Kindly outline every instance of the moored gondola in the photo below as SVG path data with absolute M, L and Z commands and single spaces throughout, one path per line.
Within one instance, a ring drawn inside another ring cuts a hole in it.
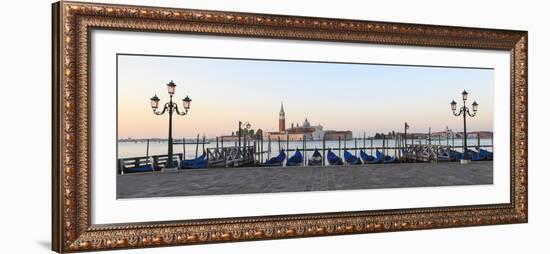
M 206 153 L 203 153 L 202 155 L 194 159 L 186 160 L 182 160 L 180 163 L 180 168 L 183 169 L 193 169 L 204 168 L 208 167 L 208 158 L 206 158 Z
M 380 160 L 373 156 L 369 155 L 365 152 L 362 150 L 360 150 L 360 156 L 363 162 L 363 163 L 368 164 L 376 164 L 381 162 Z
M 312 156 L 309 158 L 308 163 L 309 166 L 317 166 L 322 165 L 323 156 L 321 154 L 318 150 L 319 149 L 315 149 Z
M 343 165 L 343 162 L 341 158 L 339 157 L 333 152 L 329 149 L 327 152 L 327 159 L 330 165 Z
M 277 156 L 273 157 L 268 160 L 263 164 L 261 165 L 266 166 L 282 166 L 284 161 L 286 157 L 284 150 L 281 150 Z
M 362 164 L 361 160 L 360 159 L 349 152 L 348 151 L 344 151 L 344 159 L 347 164 L 352 165 L 358 165 Z
M 124 167 L 122 171 L 124 174 L 131 173 L 139 173 L 148 172 L 152 172 L 154 171 L 154 167 L 152 164 L 148 164 L 146 165 L 135 167 Z
M 476 151 L 469 149 L 467 151 L 468 155 L 468 159 L 470 159 L 472 161 L 480 161 L 485 160 L 487 159 L 486 154 L 480 153 Z
M 483 149 L 479 149 L 479 154 L 480 154 L 486 158 L 488 160 L 493 160 L 493 152 L 489 152 L 488 150 Z
M 302 153 L 300 151 L 296 150 L 293 156 L 292 156 L 287 160 L 286 165 L 287 166 L 298 166 L 303 164 L 303 160 L 304 160 Z
M 396 162 L 396 157 L 394 156 L 390 156 L 386 155 L 381 152 L 377 150 L 376 153 L 376 158 L 382 162 L 382 163 L 387 164 Z

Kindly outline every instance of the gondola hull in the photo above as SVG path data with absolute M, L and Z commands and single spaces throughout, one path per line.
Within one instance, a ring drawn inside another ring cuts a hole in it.
M 202 154 L 202 155 L 197 158 L 189 160 L 182 160 L 180 163 L 180 168 L 183 169 L 189 169 L 206 168 L 208 165 L 208 160 L 205 153 Z
M 341 158 L 337 156 L 337 155 L 330 150 L 327 153 L 327 159 L 330 165 L 343 165 L 343 162 Z
M 297 150 L 292 157 L 290 157 L 287 161 L 286 166 L 298 166 L 303 165 L 303 155 Z
M 145 166 L 132 167 L 124 168 L 123 171 L 124 174 L 131 173 L 139 173 L 148 172 L 152 172 L 154 171 L 154 167 L 151 165 L 143 165 Z
M 309 158 L 308 163 L 309 166 L 318 166 L 322 165 L 323 156 L 321 155 L 317 149 L 316 149 L 311 157 Z
M 376 151 L 376 158 L 380 161 L 385 164 L 395 163 L 396 161 L 396 157 L 394 156 L 389 156 L 382 153 L 378 151 Z
M 380 163 L 380 159 L 379 161 L 376 157 L 366 154 L 362 149 L 360 152 L 360 156 L 363 162 L 363 163 L 368 164 L 376 164 Z
M 361 160 L 347 151 L 345 151 L 344 154 L 344 159 L 347 164 L 352 165 L 358 165 L 362 164 Z
M 281 150 L 278 156 L 274 157 L 271 158 L 261 165 L 266 166 L 282 166 L 284 161 L 286 157 L 284 150 Z

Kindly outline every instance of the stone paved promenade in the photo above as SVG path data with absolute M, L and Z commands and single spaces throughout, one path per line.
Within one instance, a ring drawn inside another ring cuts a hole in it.
M 230 168 L 196 169 L 170 173 L 140 173 L 121 175 L 117 175 L 117 198 L 135 198 L 203 195 L 257 193 L 317 191 L 383 188 L 469 185 L 493 184 L 493 162 L 487 161 L 485 162 L 473 162 L 467 165 L 461 165 L 457 162 L 447 163 L 417 163 L 399 164 L 322 167 Z

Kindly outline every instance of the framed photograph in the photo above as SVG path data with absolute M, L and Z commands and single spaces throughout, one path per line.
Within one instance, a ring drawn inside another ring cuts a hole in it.
M 223 242 L 520 223 L 527 223 L 527 31 L 520 31 L 228 12 L 68 2 L 53 3 L 52 66 L 53 105 L 52 212 L 53 251 L 64 252 L 180 245 Z

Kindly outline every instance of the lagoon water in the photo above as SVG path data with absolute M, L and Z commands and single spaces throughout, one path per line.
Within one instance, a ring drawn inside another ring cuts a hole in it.
M 146 156 L 147 150 L 147 141 L 118 141 L 118 158 L 141 157 Z M 270 156 L 276 156 L 278 149 L 293 150 L 297 148 L 302 149 L 303 145 L 302 141 L 289 141 L 287 147 L 287 141 L 281 141 L 280 146 L 277 141 L 271 143 L 271 154 L 264 157 L 265 159 Z M 367 139 L 365 144 L 361 138 L 345 141 L 341 141 L 340 148 L 354 148 L 356 147 L 361 148 L 366 147 L 366 152 L 371 155 L 371 140 Z M 167 141 L 151 141 L 149 145 L 149 155 L 163 155 L 167 154 Z M 197 146 L 196 144 L 185 144 L 185 155 L 186 159 L 190 159 L 195 158 Z M 317 148 L 321 150 L 323 146 L 322 141 L 307 141 L 306 148 L 309 149 Z M 325 149 L 331 148 L 337 150 L 339 146 L 338 141 L 325 141 Z M 452 145 L 452 140 L 443 140 L 432 139 L 431 144 Z M 372 147 L 382 147 L 383 139 L 374 139 L 372 142 Z M 174 153 L 182 153 L 184 149 L 184 145 L 180 144 L 174 145 Z M 475 137 L 467 140 L 469 147 L 476 146 L 478 141 Z M 491 139 L 481 139 L 480 144 L 484 146 L 493 144 Z M 216 142 L 212 140 L 209 144 L 204 144 L 204 148 L 216 148 Z M 386 147 L 395 147 L 395 140 L 386 140 Z M 235 146 L 237 142 L 224 142 L 222 147 L 228 147 Z M 454 139 L 454 146 L 462 146 L 462 139 Z M 395 149 L 387 149 L 385 154 L 395 156 Z M 263 151 L 268 150 L 269 143 L 266 140 L 263 145 Z M 198 155 L 202 154 L 203 144 L 198 144 Z M 427 140 L 415 140 L 415 145 L 420 141 L 425 145 Z M 487 150 L 493 151 L 492 147 L 486 147 Z M 308 156 L 312 154 L 312 151 L 307 151 Z M 457 148 L 456 150 L 460 151 L 463 149 Z M 412 140 L 408 140 L 409 145 Z M 218 143 L 220 148 L 222 143 Z M 372 149 L 373 153 L 376 150 Z

